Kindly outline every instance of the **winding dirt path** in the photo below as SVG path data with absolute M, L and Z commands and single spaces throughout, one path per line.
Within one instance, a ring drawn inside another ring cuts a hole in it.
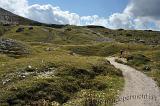
M 160 91 L 154 80 L 151 79 L 153 78 L 148 77 L 144 74 L 129 66 L 125 65 L 115 62 L 116 57 L 110 57 L 105 59 L 109 60 L 108 61 L 118 69 L 122 70 L 124 77 L 125 81 L 125 85 L 124 88 L 119 97 L 117 100 L 118 102 L 114 105 L 117 106 L 160 106 Z

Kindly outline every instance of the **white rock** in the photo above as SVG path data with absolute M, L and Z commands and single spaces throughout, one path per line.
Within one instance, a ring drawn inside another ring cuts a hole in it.
M 29 65 L 28 68 L 32 69 L 31 68 L 33 67 Z

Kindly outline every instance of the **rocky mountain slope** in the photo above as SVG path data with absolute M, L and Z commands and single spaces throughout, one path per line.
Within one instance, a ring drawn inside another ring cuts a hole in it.
M 0 8 L 0 23 L 5 24 L 30 24 L 39 23 L 35 21 L 33 21 L 32 20 L 19 16 L 14 14 L 2 8 Z

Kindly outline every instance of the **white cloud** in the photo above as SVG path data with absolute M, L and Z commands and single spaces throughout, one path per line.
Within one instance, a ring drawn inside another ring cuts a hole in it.
M 63 24 L 80 25 L 99 25 L 106 26 L 107 24 L 107 19 L 103 18 L 100 17 L 96 15 L 90 16 L 79 16 L 78 14 L 69 12 L 70 11 L 64 11 L 59 8 L 61 7 L 55 7 L 51 5 L 47 4 L 49 5 L 40 5 L 36 4 L 36 5 L 29 6 L 27 11 L 25 15 L 28 18 L 42 22 L 46 23 L 59 24 Z
M 78 15 L 73 13 L 69 13 L 68 11 L 63 11 L 58 7 L 54 7 L 51 5 L 41 5 L 35 4 L 37 5 L 33 5 L 29 7 L 28 6 L 28 10 L 26 14 L 25 14 L 27 18 L 28 18 L 42 22 L 46 23 L 63 24 L 74 24 L 78 23 L 77 20 L 79 20 L 79 16 Z
M 160 9 L 158 5 L 160 4 L 160 0 L 131 0 L 131 1 L 126 7 L 122 13 L 113 13 L 111 16 L 107 17 L 99 17 L 98 15 L 88 16 L 81 16 L 78 14 L 67 11 L 64 11 L 59 7 L 48 4 L 44 5 L 34 4 L 35 5 L 30 5 L 28 4 L 28 0 L 0 0 L 0 7 L 4 8 L 19 15 L 24 16 L 31 19 L 42 22 L 46 23 L 59 24 L 63 24 L 82 25 L 99 25 L 111 28 L 113 28 L 136 29 L 152 29 L 152 28 L 149 23 L 154 23 L 155 25 L 154 29 L 159 30 L 160 30 Z
M 108 23 L 108 19 L 106 18 L 100 17 L 96 15 L 92 15 L 94 16 L 84 16 L 80 17 L 80 25 L 97 25 L 106 26 L 107 28 Z
M 160 5 L 159 7 L 160 1 L 160 0 L 131 0 L 130 2 L 124 11 L 125 14 L 128 14 L 136 19 L 134 20 L 135 28 L 138 29 L 153 29 L 153 27 L 149 24 L 152 23 L 155 25 L 154 29 L 156 30 L 160 30 L 160 28 L 157 27 L 160 26 L 160 13 L 159 9 L 160 11 Z
M 111 15 L 108 20 L 109 20 L 109 23 L 110 27 L 115 28 L 119 28 L 132 29 L 133 28 L 133 24 L 132 17 L 127 14 L 123 13 L 115 13 Z
M 0 7 L 4 8 L 5 9 L 20 15 L 23 16 L 24 16 L 24 14 L 26 10 L 26 9 L 28 6 L 28 1 L 26 0 L 0 0 Z
M 126 13 L 134 15 L 136 17 L 146 17 L 156 19 L 158 19 L 159 21 L 160 17 L 160 8 L 159 3 L 160 5 L 160 0 L 131 0 L 131 1 L 124 11 Z

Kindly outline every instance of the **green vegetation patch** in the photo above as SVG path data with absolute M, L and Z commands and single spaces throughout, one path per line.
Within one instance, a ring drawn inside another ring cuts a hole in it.
M 117 54 L 120 54 L 121 49 L 122 50 L 126 52 L 142 51 L 148 50 L 152 49 L 147 46 L 142 45 L 138 44 L 133 44 L 125 43 L 127 44 L 121 43 L 111 42 L 113 43 L 101 43 L 90 45 L 70 46 L 65 46 L 64 48 L 73 52 L 74 53 L 87 56 L 109 56 Z
M 69 54 L 71 52 L 59 48 L 55 50 L 45 50 L 46 47 L 56 47 L 53 45 L 46 44 L 42 45 L 32 44 L 32 54 L 30 54 L 26 57 L 17 58 L 19 59 L 14 58 L 7 60 L 3 58 L 12 58 L 5 55 L 1 55 L 2 60 L 0 60 L 4 65 L 0 65 L 0 78 L 1 82 L 0 90 L 1 88 L 0 94 L 1 102 L 0 100 L 1 105 L 38 105 L 44 103 L 42 102 L 47 102 L 49 105 L 54 103 L 64 105 L 68 105 L 73 104 L 73 106 L 76 104 L 75 101 L 79 101 L 83 105 L 88 98 L 93 98 L 89 96 L 91 93 L 95 95 L 106 95 L 96 99 L 102 99 L 103 97 L 106 99 L 113 98 L 117 95 L 118 91 L 122 88 L 124 83 L 122 73 L 121 71 L 116 69 L 108 62 L 100 57 L 92 57 L 94 56 L 89 57 Z
M 135 52 L 131 54 L 127 57 L 128 61 L 128 63 L 127 64 L 132 66 L 145 73 L 149 76 L 152 77 L 157 83 L 159 87 L 160 85 L 160 64 L 159 55 L 160 51 L 158 50 L 150 50 L 152 51 L 147 50 L 149 51 L 138 52 L 140 53 Z
M 148 63 L 149 61 L 150 63 L 150 59 L 147 57 L 141 54 L 131 54 L 133 55 L 129 55 L 127 58 L 127 62 L 128 60 L 130 64 L 133 64 L 137 66 L 142 65 L 144 65 Z

